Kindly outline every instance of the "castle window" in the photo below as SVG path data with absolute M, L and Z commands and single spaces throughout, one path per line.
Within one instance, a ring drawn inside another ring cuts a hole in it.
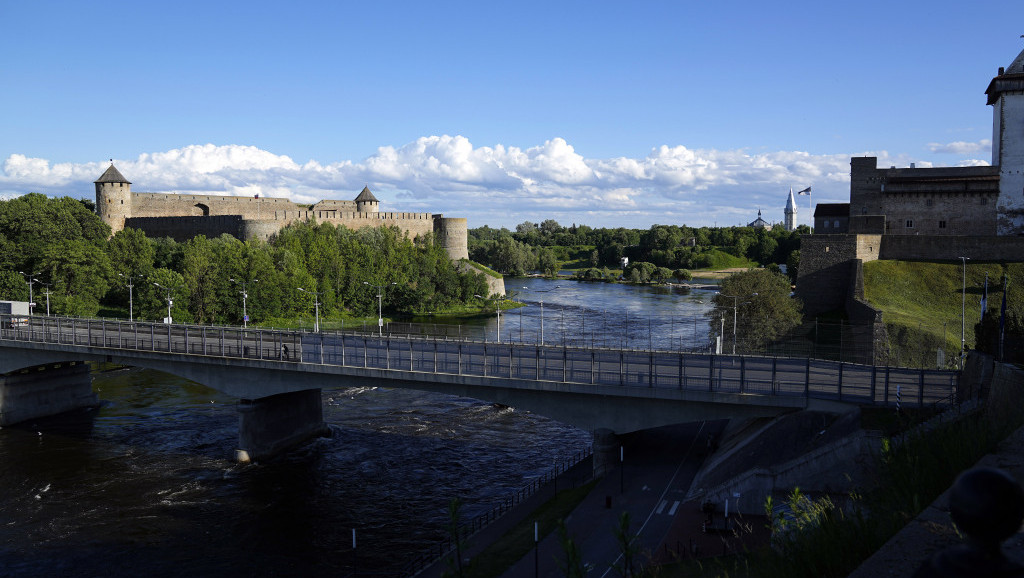
M 834 229 L 835 228 L 839 228 L 839 220 L 835 220 L 833 224 Z
M 909 219 L 908 218 L 905 222 L 905 227 L 908 228 L 913 228 L 913 220 Z
M 826 220 L 824 220 L 822 224 L 823 228 L 828 228 L 829 226 L 829 222 Z
M 980 204 L 983 205 L 987 205 L 987 201 L 988 201 L 987 197 L 984 197 L 980 198 Z
M 946 221 L 944 220 L 940 220 L 938 224 L 938 227 L 941 229 L 945 229 L 946 227 Z

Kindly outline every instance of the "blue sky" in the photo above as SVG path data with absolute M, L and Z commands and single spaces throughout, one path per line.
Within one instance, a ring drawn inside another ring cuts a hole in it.
M 506 226 L 553 218 L 564 224 L 646 227 L 652 224 L 733 225 L 752 221 L 760 207 L 769 221 L 780 221 L 788 188 L 813 186 L 813 202 L 847 201 L 850 155 L 879 155 L 881 165 L 949 166 L 990 162 L 991 118 L 983 92 L 992 77 L 1024 48 L 1024 4 L 995 0 L 976 10 L 963 1 L 838 2 L 514 2 L 95 2 L 0 1 L 0 195 L 46 192 L 87 198 L 111 158 L 137 191 L 286 196 L 302 202 L 353 197 L 368 184 L 387 210 L 439 212 L 468 218 L 470 226 Z M 807 222 L 807 197 L 800 198 L 800 221 Z

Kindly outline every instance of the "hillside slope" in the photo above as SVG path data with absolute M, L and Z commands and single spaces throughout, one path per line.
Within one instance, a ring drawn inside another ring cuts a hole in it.
M 955 362 L 961 343 L 961 321 L 965 316 L 964 337 L 968 350 L 974 346 L 974 326 L 981 318 L 980 302 L 984 291 L 985 278 L 988 273 L 988 292 L 987 309 L 998 314 L 1002 298 L 1002 280 L 1005 274 L 1008 278 L 1007 308 L 1021 316 L 1024 311 L 1024 263 L 966 262 L 966 290 L 964 290 L 964 270 L 961 262 L 925 262 L 888 260 L 864 263 L 864 279 L 865 297 L 870 304 L 882 311 L 889 338 L 887 362 L 893 365 L 935 367 L 937 347 L 944 344 L 947 365 Z

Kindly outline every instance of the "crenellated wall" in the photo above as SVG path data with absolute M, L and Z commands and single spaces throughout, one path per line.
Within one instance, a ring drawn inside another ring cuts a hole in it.
M 170 237 L 182 242 L 198 235 L 213 237 L 228 234 L 243 240 L 256 239 L 266 240 L 291 223 L 305 221 L 324 222 L 353 229 L 368 227 L 396 227 L 411 238 L 433 235 L 434 241 L 443 247 L 453 261 L 468 259 L 468 231 L 466 218 L 445 218 L 442 214 L 379 211 L 379 202 L 366 187 L 355 200 L 324 200 L 307 207 L 283 198 L 272 198 L 156 193 L 131 193 L 131 184 L 111 165 L 96 182 L 97 214 L 116 232 L 128 226 L 141 230 L 149 237 Z

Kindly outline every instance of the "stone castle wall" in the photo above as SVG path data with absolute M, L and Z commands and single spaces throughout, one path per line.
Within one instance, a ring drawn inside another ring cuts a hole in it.
M 223 234 L 228 234 L 237 238 L 243 238 L 243 219 L 237 215 L 218 215 L 209 217 L 195 216 L 153 217 L 133 217 L 125 219 L 125 226 L 141 230 L 150 238 L 160 238 L 169 237 L 181 242 L 187 241 L 195 236 L 203 235 L 209 238 L 219 237 Z
M 796 295 L 803 300 L 805 313 L 812 315 L 845 307 L 850 311 L 850 288 L 860 281 L 856 275 L 861 263 L 876 260 L 956 261 L 961 257 L 967 257 L 974 261 L 1024 261 L 1024 237 L 988 236 L 968 236 L 856 235 L 815 235 L 801 237 L 799 276 Z M 872 314 L 865 310 L 864 318 Z M 864 298 L 862 293 L 855 297 Z
M 468 235 L 467 220 L 463 218 L 447 218 L 437 215 L 434 220 L 434 232 L 435 242 L 439 243 L 448 253 L 453 260 L 468 259 Z
M 810 235 L 801 237 L 800 258 L 796 295 L 803 301 L 805 315 L 814 315 L 841 308 L 845 305 L 855 270 L 857 260 L 863 262 L 877 260 L 882 242 L 882 235 L 858 235 L 838 234 L 836 235 Z
M 379 211 L 379 203 L 366 188 L 355 201 L 323 200 L 307 208 L 284 198 L 271 198 L 155 193 L 132 193 L 128 182 L 112 165 L 96 183 L 97 212 L 115 233 L 127 226 L 141 230 L 149 237 L 170 237 L 183 242 L 200 234 L 210 238 L 227 234 L 243 240 L 269 238 L 291 223 L 305 221 L 324 222 L 353 229 L 368 227 L 396 227 L 411 238 L 432 235 L 435 243 L 444 248 L 452 260 L 468 259 L 468 231 L 466 218 L 446 218 L 441 214 Z
M 167 217 L 237 215 L 244 219 L 253 219 L 268 218 L 276 212 L 287 211 L 298 211 L 299 207 L 288 199 L 221 196 L 217 195 L 187 195 L 156 193 L 132 193 L 130 217 Z
M 975 261 L 1006 261 L 1015 262 L 1024 261 L 1024 237 L 1000 236 L 923 236 L 887 235 L 882 238 L 881 250 L 878 258 L 888 260 L 956 261 L 961 257 L 967 257 Z

